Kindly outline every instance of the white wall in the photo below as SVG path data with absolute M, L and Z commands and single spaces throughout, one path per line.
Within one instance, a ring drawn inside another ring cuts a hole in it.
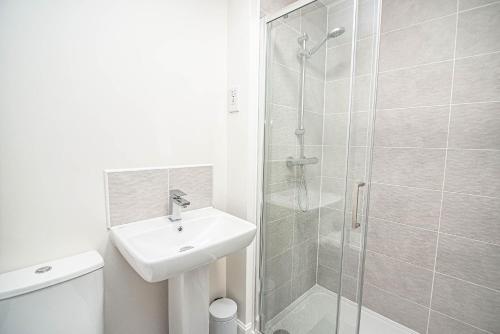
M 229 115 L 227 122 L 228 161 L 227 168 L 227 212 L 256 223 L 257 173 L 258 146 L 257 137 L 258 111 L 258 76 L 259 44 L 259 1 L 251 0 L 229 0 L 228 15 L 228 87 L 240 87 L 240 111 Z M 227 258 L 227 295 L 238 302 L 238 317 L 245 325 L 251 323 L 253 318 L 254 252 L 254 245 Z
M 145 333 L 150 334 L 167 333 L 166 283 L 148 285 L 136 275 L 107 241 L 102 170 L 108 168 L 124 168 L 186 164 L 213 163 L 215 167 L 215 202 L 224 209 L 226 192 L 226 138 L 225 134 L 227 13 L 226 0 L 139 1 L 83 0 L 0 0 L 0 273 L 91 249 L 97 249 L 105 256 L 106 320 L 107 334 Z M 224 275 L 218 272 L 220 285 L 214 287 L 214 294 L 224 293 Z

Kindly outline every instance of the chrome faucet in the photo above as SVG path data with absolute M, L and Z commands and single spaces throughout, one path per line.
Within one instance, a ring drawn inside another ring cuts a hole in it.
M 170 215 L 168 217 L 170 221 L 179 221 L 182 219 L 181 214 L 181 208 L 187 208 L 190 204 L 190 202 L 182 197 L 186 195 L 187 194 L 182 191 L 177 189 L 174 189 L 169 192 L 170 197 L 169 204 L 169 211 Z

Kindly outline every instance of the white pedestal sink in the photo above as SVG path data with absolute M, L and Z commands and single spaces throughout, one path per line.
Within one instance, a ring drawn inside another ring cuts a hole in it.
M 110 228 L 113 242 L 127 261 L 142 278 L 148 282 L 156 282 L 169 279 L 169 334 L 208 334 L 209 305 L 208 294 L 208 264 L 222 257 L 248 246 L 252 241 L 256 232 L 256 225 L 213 208 L 204 208 L 196 210 L 185 212 L 181 223 L 183 228 L 182 232 L 178 230 L 179 222 L 172 223 L 165 217 L 156 218 L 118 226 Z

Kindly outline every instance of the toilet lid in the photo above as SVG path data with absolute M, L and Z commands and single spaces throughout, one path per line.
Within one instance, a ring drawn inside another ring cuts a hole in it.
M 211 303 L 209 310 L 210 315 L 215 319 L 213 320 L 222 321 L 226 321 L 232 319 L 236 315 L 237 309 L 237 304 L 232 300 L 228 298 L 222 298 L 218 299 Z

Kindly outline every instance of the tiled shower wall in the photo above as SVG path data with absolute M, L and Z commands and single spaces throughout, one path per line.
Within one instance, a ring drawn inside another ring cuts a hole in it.
M 270 66 L 267 91 L 268 131 L 266 138 L 267 154 L 265 163 L 266 173 L 266 205 L 264 221 L 265 263 L 266 279 L 263 283 L 263 312 L 266 318 L 264 322 L 272 318 L 316 283 L 320 183 L 321 179 L 322 142 L 325 72 L 325 47 L 321 48 L 315 56 L 307 61 L 307 73 L 305 93 L 305 156 L 316 157 L 321 161 L 315 165 L 308 166 L 306 172 L 310 200 L 308 212 L 301 212 L 297 205 L 297 169 L 286 167 L 286 158 L 299 155 L 295 130 L 298 125 L 299 60 L 297 53 L 299 46 L 297 40 L 304 32 L 310 36 L 309 46 L 318 42 L 326 33 L 326 8 L 321 5 L 313 5 L 291 14 L 272 23 L 269 48 Z
M 455 0 L 383 0 L 379 79 L 368 246 L 364 292 L 364 305 L 421 333 L 500 333 L 500 229 L 500 135 L 500 5 L 499 1 Z M 317 282 L 336 292 L 338 287 L 337 276 L 339 251 L 338 230 L 343 218 L 342 200 L 336 204 L 325 202 L 328 194 L 342 193 L 343 164 L 341 139 L 345 131 L 349 92 L 346 86 L 350 55 L 347 31 L 344 37 L 328 44 L 325 84 L 324 140 L 330 136 L 334 141 L 323 141 L 321 223 L 319 227 L 319 254 Z M 349 190 L 353 181 L 365 176 L 366 131 L 369 90 L 371 78 L 368 73 L 371 48 L 362 45 L 368 42 L 374 1 L 360 1 L 359 6 L 356 67 L 350 149 Z M 346 265 L 344 279 L 344 294 L 354 300 L 359 236 L 347 234 Z M 342 25 L 349 28 L 349 0 L 328 5 L 328 28 Z M 290 285 L 284 292 L 286 303 L 277 298 L 278 310 L 287 305 Z M 346 207 L 350 207 L 348 192 Z
M 184 211 L 212 206 L 212 190 L 213 186 L 212 175 L 212 166 L 206 166 L 176 167 L 109 171 L 105 172 L 107 195 L 106 199 L 109 225 L 114 226 L 168 215 L 169 199 L 169 189 L 179 189 L 188 194 L 184 197 L 192 203 Z
M 500 1 L 452 0 L 429 1 L 383 0 L 379 79 L 368 246 L 364 292 L 364 304 L 370 308 L 421 333 L 500 333 L 500 148 Z

